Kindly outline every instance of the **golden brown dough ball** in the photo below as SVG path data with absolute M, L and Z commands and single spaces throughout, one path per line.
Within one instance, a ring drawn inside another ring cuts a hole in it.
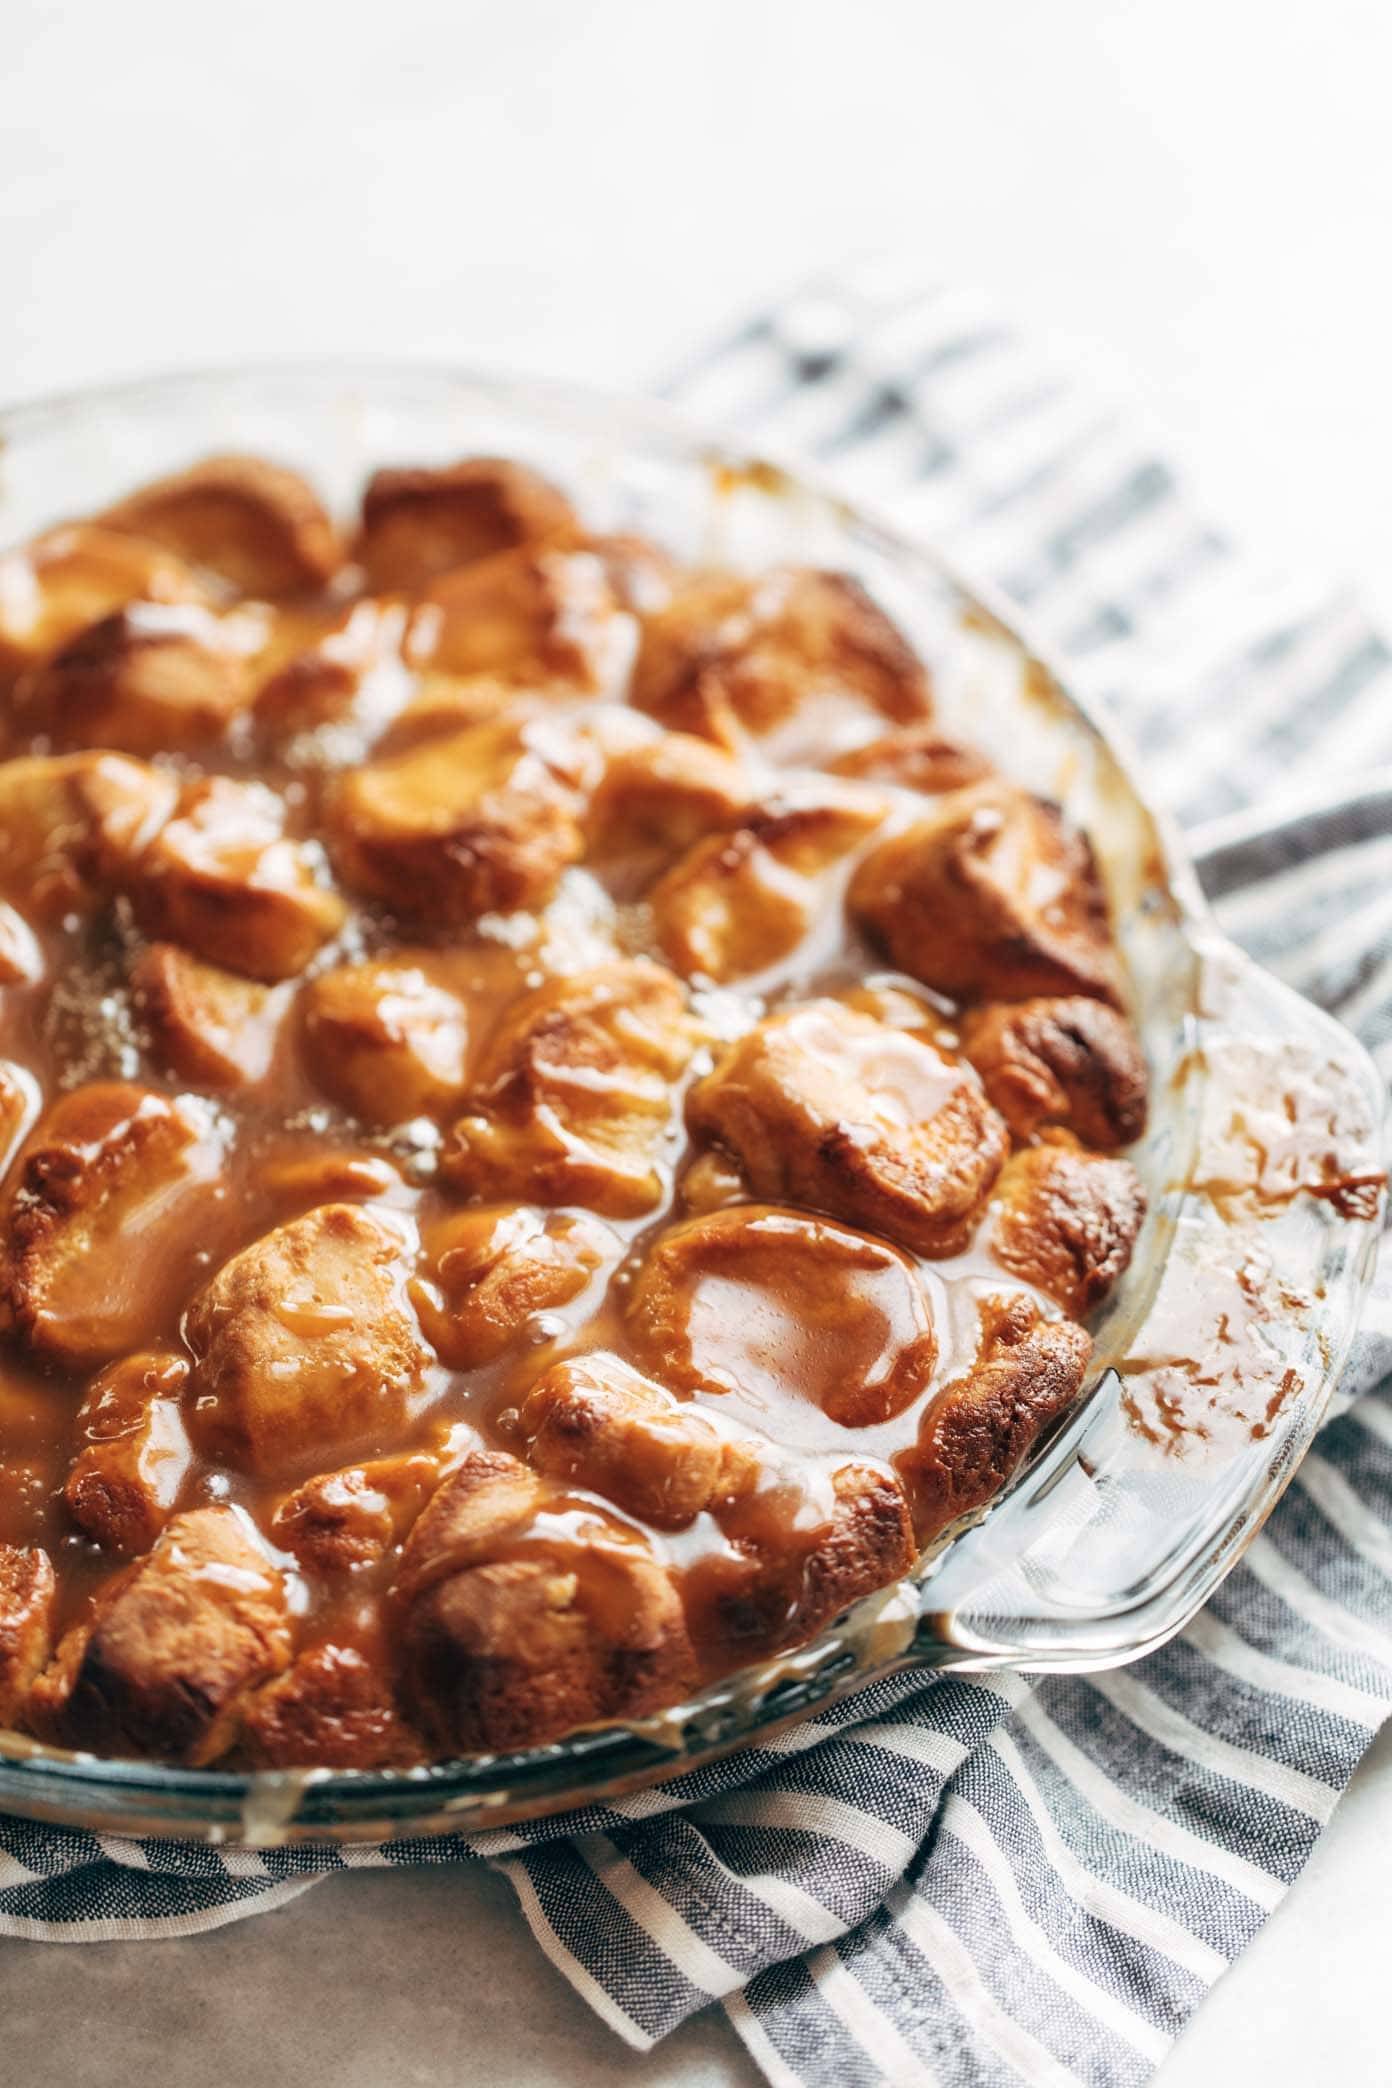
M 970 1067 L 954 1061 L 927 1041 L 830 1000 L 817 1000 L 769 1017 L 738 1040 L 688 1097 L 687 1116 L 692 1131 L 732 1152 L 755 1195 L 811 1206 L 880 1232 L 923 1255 L 957 1253 L 969 1238 L 1009 1148 L 1006 1130 Z
M 995 781 L 942 797 L 930 815 L 872 850 L 855 872 L 848 897 L 851 916 L 903 971 L 953 998 L 1018 1000 L 1047 994 L 1084 994 L 1120 1005 L 1122 974 L 1111 938 L 1105 894 L 1087 838 L 1069 828 L 1057 806 Z

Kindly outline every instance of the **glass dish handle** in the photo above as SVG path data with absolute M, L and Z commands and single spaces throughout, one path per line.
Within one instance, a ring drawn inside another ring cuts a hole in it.
M 1199 988 L 1185 1053 L 1174 1070 L 1194 1144 L 1149 1220 L 1172 1236 L 1151 1295 L 1097 1330 L 1102 1372 L 1087 1402 L 1044 1447 L 980 1523 L 964 1532 L 927 1572 L 910 1657 L 931 1664 L 1074 1669 L 1109 1666 L 1160 1643 L 1189 1620 L 1263 1523 L 1331 1404 L 1372 1272 L 1384 1205 L 1383 1086 L 1371 1061 L 1353 1036 L 1209 930 L 1195 936 Z

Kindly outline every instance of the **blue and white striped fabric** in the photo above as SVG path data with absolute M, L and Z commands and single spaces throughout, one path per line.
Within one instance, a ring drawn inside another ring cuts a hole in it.
M 632 2045 L 644 2047 L 717 1997 L 763 2071 L 784 2088 L 1142 2083 L 1211 1983 L 1246 1945 L 1299 1872 L 1392 1698 L 1392 1287 L 1376 1293 L 1347 1384 L 1348 1401 L 1238 1569 L 1184 1636 L 1131 1670 L 1089 1678 L 894 1679 L 758 1749 L 612 1807 L 469 1840 L 259 1854 L 125 1843 L 0 1819 L 0 1934 L 60 1941 L 186 1933 L 279 1903 L 331 1867 L 485 1860 L 509 1875 L 540 1945 L 583 1997 Z M 977 300 L 931 291 L 878 263 L 808 290 L 690 368 L 675 390 L 700 418 L 815 463 L 1003 588 L 1140 743 L 1153 789 L 1185 819 L 1225 926 L 1267 963 L 1353 1024 L 1392 1077 L 1392 770 L 1392 654 L 1345 593 L 1258 574 L 1192 509 L 1164 459 Z

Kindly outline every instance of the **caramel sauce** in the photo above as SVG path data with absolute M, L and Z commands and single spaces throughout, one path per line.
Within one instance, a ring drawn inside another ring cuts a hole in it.
M 911 1261 L 933 1302 L 938 1356 L 892 1415 L 851 1426 L 825 1411 L 842 1379 L 864 1380 L 871 1397 L 908 1342 L 923 1336 L 909 1292 L 887 1283 L 900 1254 L 867 1245 L 839 1263 L 836 1290 L 821 1299 L 822 1324 L 807 1325 L 808 1300 L 795 1263 L 704 1275 L 692 1285 L 693 1346 L 700 1358 L 698 1397 L 760 1435 L 772 1477 L 760 1494 L 761 1539 L 775 1547 L 804 1520 L 816 1525 L 829 1471 L 849 1455 L 885 1464 L 916 1436 L 919 1417 L 937 1391 L 967 1366 L 976 1338 L 976 1299 L 1030 1288 L 1007 1275 L 983 1246 L 941 1262 Z M 180 1217 L 179 1279 L 138 1289 L 139 1310 L 122 1337 L 128 1347 L 182 1346 L 183 1311 L 209 1272 L 244 1246 L 329 1197 L 385 1203 L 423 1227 L 459 1208 L 455 1198 L 433 1186 L 434 1127 L 368 1131 L 326 1101 L 310 1082 L 292 1037 L 283 1037 L 271 1072 L 253 1095 L 219 1100 L 221 1174 Z M 682 1210 L 676 1190 L 698 1151 L 680 1134 L 678 1097 L 662 1163 L 663 1205 L 649 1220 L 617 1226 L 627 1251 L 574 1302 L 541 1316 L 518 1352 L 469 1373 L 436 1372 L 425 1417 L 397 1434 L 362 1440 L 333 1464 L 432 1447 L 458 1423 L 480 1441 L 511 1447 L 506 1420 L 547 1365 L 563 1356 L 604 1350 L 652 1373 L 652 1354 L 635 1346 L 626 1316 L 627 1295 L 646 1248 Z M 8 1347 L 0 1352 L 0 1543 L 46 1545 L 59 1568 L 62 1623 L 77 1620 L 114 1563 L 66 1522 L 60 1491 L 75 1447 L 72 1423 L 90 1374 L 27 1364 Z M 472 951 L 411 946 L 412 961 L 465 996 L 480 1039 L 534 969 L 527 959 L 486 943 Z M 390 1564 L 354 1575 L 350 1592 L 289 1562 L 308 1638 L 368 1644 L 382 1628 L 368 1591 L 390 1580 Z M 243 1505 L 268 1535 L 289 1478 L 262 1486 L 235 1469 L 193 1460 L 177 1506 L 219 1500 Z M 845 950 L 828 966 L 795 967 L 789 984 L 743 1000 L 746 1024 L 767 1009 L 863 978 L 875 968 L 870 953 Z M 276 1318 L 305 1342 L 352 1324 L 353 1305 L 290 1294 L 275 1301 Z M 682 1534 L 643 1532 L 683 1572 L 730 1547 L 711 1517 Z M 43 1062 L 44 994 L 35 988 L 15 1045 L 38 1080 L 61 1087 L 66 1069 Z M 93 960 L 90 933 L 45 937 L 46 977 Z M 147 1052 L 121 1042 L 120 1071 L 177 1096 Z M 385 919 L 363 912 L 350 925 L 346 946 L 387 947 Z M 121 1240 L 135 1273 L 148 1275 L 142 1234 L 161 1214 L 140 1212 Z M 592 1497 L 569 1512 L 611 1533 L 619 1519 L 611 1504 Z M 939 1015 L 912 981 L 894 978 L 892 990 L 911 998 L 927 1028 Z M 322 1450 L 306 1442 L 302 1475 L 326 1468 Z M 160 1233 L 154 1251 L 167 1257 L 170 1242 Z

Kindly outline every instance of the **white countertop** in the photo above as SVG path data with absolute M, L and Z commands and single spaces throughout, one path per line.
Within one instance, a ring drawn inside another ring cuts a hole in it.
M 1067 342 L 1186 457 L 1213 510 L 1271 555 L 1349 574 L 1392 616 L 1389 547 L 1392 159 L 1385 147 L 1392 16 L 1380 0 L 1073 1 L 999 0 L 949 7 L 936 0 L 666 0 L 400 0 L 374 10 L 253 0 L 218 15 L 157 0 L 99 8 L 7 0 L 0 102 L 0 398 L 158 367 L 324 349 L 419 354 L 631 385 L 728 313 L 856 247 L 913 243 L 943 281 L 977 285 Z M 538 1957 L 502 1884 L 482 1874 L 429 1871 L 338 1876 L 280 1912 L 188 1942 L 69 1951 L 0 1944 L 4 2076 L 19 2088 L 68 2088 L 191 2072 L 218 2088 L 494 2081 L 694 2088 L 754 2078 L 720 2019 L 698 2021 L 643 2061 L 626 2054 Z M 1392 1914 L 1392 1741 L 1367 1764 L 1304 1878 L 1161 2070 L 1164 2088 L 1386 2079 L 1380 2008 Z

